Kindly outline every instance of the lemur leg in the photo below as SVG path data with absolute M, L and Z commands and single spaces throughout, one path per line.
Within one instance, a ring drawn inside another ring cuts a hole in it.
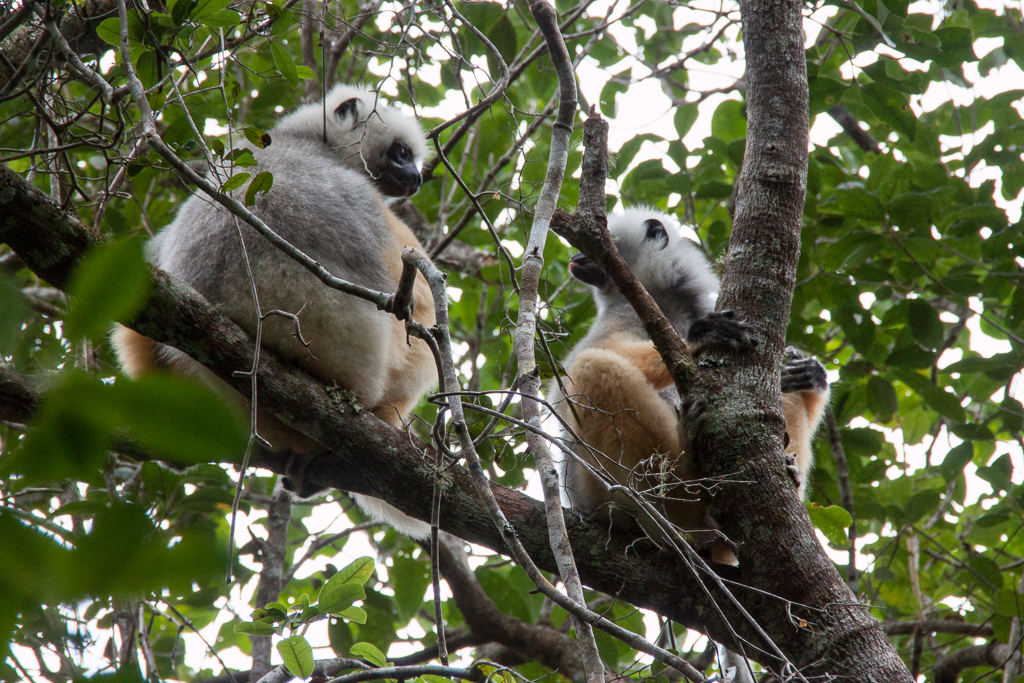
M 111 341 L 117 353 L 119 362 L 125 374 L 132 378 L 137 378 L 145 374 L 166 367 L 159 359 L 157 343 L 122 325 L 116 325 L 111 334 Z
M 398 429 L 406 429 L 402 418 L 410 413 L 412 409 L 418 403 L 418 398 L 405 397 L 396 399 L 392 399 L 388 396 L 383 403 L 371 410 L 373 414 L 386 423 Z
M 643 344 L 624 346 L 625 355 L 606 349 L 589 349 L 581 353 L 567 370 L 569 377 L 567 388 L 574 410 L 564 405 L 560 411 L 583 442 L 593 450 L 581 446 L 576 449 L 581 458 L 596 468 L 605 470 L 619 484 L 632 485 L 642 490 L 656 484 L 637 477 L 657 470 L 666 463 L 653 456 L 675 459 L 680 452 L 674 411 L 637 365 L 649 370 L 655 366 L 653 345 L 648 342 L 649 354 L 642 353 Z M 567 465 L 567 489 L 573 507 L 592 514 L 604 504 L 608 495 L 605 485 L 580 463 L 569 461 Z M 667 463 L 671 467 L 678 463 Z
M 799 489 L 802 499 L 806 494 L 806 488 L 813 461 L 812 440 L 828 400 L 829 390 L 826 369 L 817 359 L 805 355 L 793 347 L 788 347 L 785 352 L 781 376 L 781 387 L 783 394 L 783 404 L 789 441 L 785 452 L 787 456 L 787 467 Z

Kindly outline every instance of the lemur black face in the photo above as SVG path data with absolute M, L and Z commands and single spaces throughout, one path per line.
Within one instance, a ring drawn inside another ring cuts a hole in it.
M 334 114 L 340 121 L 350 117 L 353 119 L 352 127 L 354 128 L 358 121 L 358 110 L 359 98 L 350 98 L 339 105 L 335 110 Z
M 609 278 L 601 269 L 598 264 L 581 253 L 576 253 L 571 258 L 569 264 L 569 270 L 571 275 L 582 282 L 594 287 L 601 288 L 608 282 Z
M 413 150 L 407 143 L 401 140 L 395 140 L 386 153 L 386 160 L 380 175 L 376 180 L 379 189 L 388 196 L 397 197 L 411 196 L 418 190 L 422 182 L 422 177 L 417 167 Z
M 645 237 L 645 241 L 660 242 L 660 248 L 664 249 L 668 244 L 669 239 L 667 231 L 664 225 L 658 219 L 647 219 L 644 224 L 646 230 Z

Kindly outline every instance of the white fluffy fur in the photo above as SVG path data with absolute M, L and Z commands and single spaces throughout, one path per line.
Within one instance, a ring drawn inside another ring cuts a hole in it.
M 687 289 L 701 293 L 702 299 L 701 303 L 712 309 L 719 289 L 719 281 L 699 245 L 682 235 L 680 224 L 675 218 L 647 205 L 639 205 L 608 216 L 608 227 L 611 235 L 637 277 L 655 297 L 655 292 L 672 287 L 681 273 L 685 273 L 688 280 Z M 655 250 L 644 244 L 646 229 L 644 222 L 649 219 L 656 219 L 664 225 L 669 235 L 669 244 L 665 249 Z
M 329 145 L 340 153 L 345 164 L 362 172 L 365 161 L 382 158 L 393 139 L 403 139 L 412 149 L 418 166 L 422 164 L 428 152 L 427 144 L 421 128 L 416 120 L 387 105 L 377 92 L 359 85 L 337 84 L 327 95 L 324 103 L 319 102 L 302 106 L 284 117 L 275 128 L 276 132 L 292 133 L 302 136 L 322 136 L 325 128 L 325 110 L 327 140 Z M 354 98 L 358 99 L 358 122 L 334 116 L 340 104 Z

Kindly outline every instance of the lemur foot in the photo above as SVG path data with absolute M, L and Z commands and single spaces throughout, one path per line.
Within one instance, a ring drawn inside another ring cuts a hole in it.
M 790 477 L 798 489 L 801 487 L 801 475 L 800 470 L 797 464 L 795 455 L 787 453 L 784 454 L 787 473 Z
M 682 450 L 688 452 L 692 450 L 692 445 L 703 424 L 707 405 L 706 400 L 702 398 L 694 399 L 687 397 L 677 409 L 679 416 L 679 434 Z
M 724 348 L 734 351 L 739 351 L 755 347 L 759 341 L 750 333 L 750 325 L 745 322 L 735 318 L 735 311 L 727 310 L 717 313 L 712 313 L 695 321 L 690 327 L 687 336 L 693 354 L 695 358 L 705 351 Z
M 784 356 L 784 364 L 781 371 L 781 389 L 783 393 L 792 393 L 806 391 L 824 391 L 828 386 L 827 372 L 824 366 L 815 358 L 807 356 L 793 347 L 787 347 Z

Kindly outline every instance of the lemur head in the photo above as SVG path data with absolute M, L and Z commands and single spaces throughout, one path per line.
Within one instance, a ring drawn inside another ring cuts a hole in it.
M 642 205 L 608 216 L 608 230 L 625 262 L 671 320 L 682 314 L 694 319 L 714 309 L 713 295 L 718 292 L 719 282 L 699 246 L 680 234 L 678 223 L 666 214 Z M 571 257 L 569 269 L 573 277 L 593 287 L 600 311 L 619 303 L 626 303 L 614 284 L 595 262 L 580 253 Z
M 384 195 L 394 197 L 410 196 L 418 190 L 422 182 L 419 169 L 427 153 L 427 144 L 421 128 L 416 120 L 386 105 L 375 91 L 359 86 L 339 84 L 326 95 L 326 142 L 339 156 L 343 164 L 369 176 Z M 323 102 L 302 106 L 281 120 L 275 130 L 323 139 L 325 128 Z

